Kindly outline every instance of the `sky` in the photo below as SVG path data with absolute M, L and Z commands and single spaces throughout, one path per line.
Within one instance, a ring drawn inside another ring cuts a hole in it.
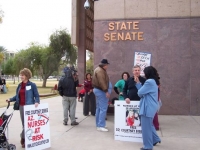
M 66 28 L 71 34 L 71 0 L 0 0 L 0 7 L 4 12 L 3 22 L 0 26 L 0 46 L 4 47 L 9 51 L 18 51 L 22 49 L 26 49 L 31 42 L 36 42 L 47 45 L 49 44 L 49 37 L 53 32 L 57 30 Z

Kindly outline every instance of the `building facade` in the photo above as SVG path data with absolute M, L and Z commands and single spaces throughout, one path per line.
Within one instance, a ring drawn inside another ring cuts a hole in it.
M 113 86 L 121 77 L 121 73 L 125 71 L 129 72 L 132 76 L 132 70 L 135 52 L 145 52 L 151 54 L 151 65 L 157 68 L 161 78 L 161 98 L 163 105 L 160 114 L 175 115 L 200 115 L 200 63 L 200 0 L 100 0 L 94 2 L 94 41 L 93 45 L 94 55 L 94 65 L 96 67 L 102 58 L 106 58 L 110 63 L 108 71 Z

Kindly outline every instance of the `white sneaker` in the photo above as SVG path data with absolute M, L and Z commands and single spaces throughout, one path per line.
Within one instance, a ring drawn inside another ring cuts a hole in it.
M 107 129 L 103 127 L 100 127 L 96 130 L 104 132 L 108 132 L 108 129 Z

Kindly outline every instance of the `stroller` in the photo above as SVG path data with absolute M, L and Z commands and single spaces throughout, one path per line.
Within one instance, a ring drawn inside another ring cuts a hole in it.
M 13 111 L 10 115 L 6 115 L 6 112 L 10 105 L 10 102 L 8 102 L 8 104 L 7 108 L 0 117 L 0 150 L 8 149 L 9 150 L 16 150 L 16 146 L 12 144 L 9 144 L 7 138 L 5 134 L 5 132 L 11 119 L 13 115 L 14 109 Z

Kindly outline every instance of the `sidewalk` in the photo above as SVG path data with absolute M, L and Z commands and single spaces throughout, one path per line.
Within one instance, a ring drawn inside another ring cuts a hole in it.
M 81 102 L 77 102 L 77 108 L 76 113 L 77 121 L 81 123 L 77 126 L 72 127 L 68 121 L 69 125 L 65 126 L 63 124 L 63 118 L 62 101 L 60 96 L 56 97 L 42 100 L 41 103 L 49 103 L 50 117 L 51 143 L 51 148 L 48 150 L 138 150 L 142 147 L 142 143 L 137 143 L 117 141 L 114 140 L 114 116 L 108 116 L 107 125 L 109 132 L 100 132 L 96 130 L 95 123 L 95 117 L 91 116 L 85 117 L 82 113 L 83 110 Z M 170 116 L 160 115 L 159 119 L 161 130 L 157 134 L 161 137 L 162 143 L 154 147 L 154 150 L 196 150 L 200 149 L 200 116 Z M 18 150 L 24 150 L 21 148 L 20 141 L 21 123 L 19 113 L 18 111 L 15 111 L 12 119 L 9 125 L 9 143 L 15 144 Z M 4 108 L 0 108 L 0 114 L 5 110 L 5 106 Z M 8 111 L 9 114 L 12 110 L 12 106 L 11 106 Z

